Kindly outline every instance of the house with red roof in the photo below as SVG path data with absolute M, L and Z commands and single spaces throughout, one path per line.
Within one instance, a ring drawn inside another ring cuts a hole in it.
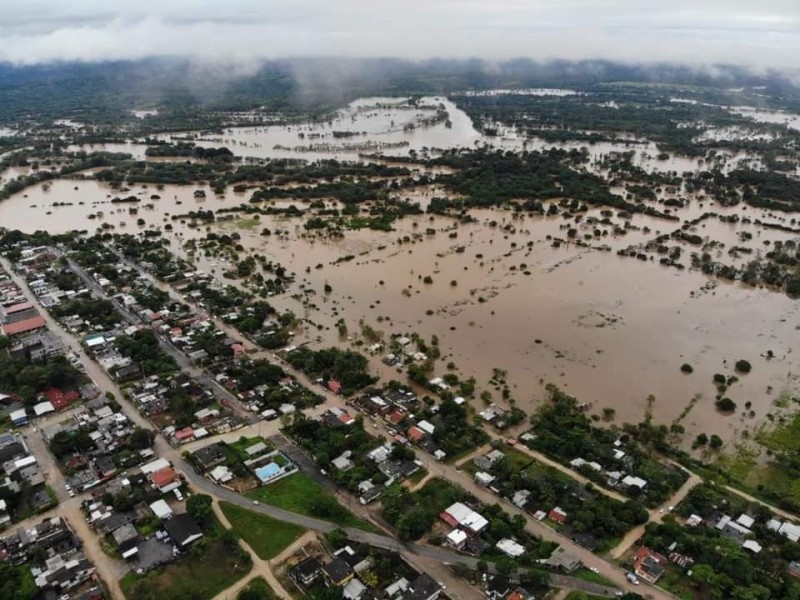
M 13 337 L 41 329 L 46 328 L 46 320 L 40 315 L 12 323 L 7 323 L 1 326 L 0 325 L 0 330 L 5 337 Z
M 555 507 L 549 512 L 548 517 L 550 520 L 560 524 L 566 523 L 568 518 L 567 513 L 563 511 L 560 507 Z
M 186 443 L 194 439 L 194 431 L 190 426 L 185 428 L 174 432 L 173 437 L 177 443 Z
M 80 399 L 80 395 L 78 391 L 73 390 L 66 393 L 56 388 L 51 388 L 43 392 L 46 400 L 50 402 L 55 410 L 58 411 L 62 410 Z
M 171 491 L 179 487 L 181 482 L 178 472 L 171 467 L 166 467 L 151 474 L 150 478 L 154 486 L 158 488 L 163 493 Z
M 408 438 L 411 440 L 418 443 L 425 439 L 426 433 L 416 426 L 412 426 L 407 430 Z
M 233 352 L 234 357 L 238 357 L 244 355 L 246 352 L 244 347 L 243 344 L 237 342 L 237 343 L 232 344 L 230 347 Z
M 335 379 L 330 379 L 327 384 L 328 389 L 332 392 L 336 394 L 340 394 L 342 389 L 342 383 Z
M 641 546 L 633 557 L 634 571 L 639 577 L 652 584 L 656 583 L 664 573 L 667 562 L 667 558 L 645 546 Z

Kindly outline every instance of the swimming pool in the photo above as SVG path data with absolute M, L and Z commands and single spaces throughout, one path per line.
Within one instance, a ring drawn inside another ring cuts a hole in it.
M 263 482 L 267 481 L 277 475 L 281 471 L 281 467 L 275 462 L 271 462 L 263 466 L 256 468 L 255 471 L 256 476 Z

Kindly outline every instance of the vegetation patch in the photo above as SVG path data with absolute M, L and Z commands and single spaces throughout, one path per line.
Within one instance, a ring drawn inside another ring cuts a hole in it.
M 305 530 L 299 526 L 282 522 L 278 520 L 227 502 L 221 502 L 220 505 L 223 512 L 231 524 L 233 529 L 256 553 L 262 559 L 267 560 L 276 556 L 303 534 Z
M 343 507 L 329 493 L 303 473 L 296 473 L 267 486 L 249 492 L 247 496 L 253 499 L 284 510 L 332 522 L 341 527 L 353 527 L 367 531 L 379 532 L 374 526 L 356 517 L 349 511 Z

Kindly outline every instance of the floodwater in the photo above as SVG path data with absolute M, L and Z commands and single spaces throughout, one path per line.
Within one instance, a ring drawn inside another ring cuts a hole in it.
M 608 406 L 616 409 L 619 421 L 641 421 L 651 393 L 656 399 L 651 408 L 657 423 L 677 420 L 694 396 L 702 395 L 683 420 L 689 442 L 700 431 L 730 438 L 736 430 L 754 426 L 768 414 L 772 400 L 783 390 L 798 385 L 793 347 L 798 339 L 798 303 L 777 292 L 718 282 L 690 269 L 682 272 L 653 262 L 617 257 L 616 250 L 643 243 L 709 211 L 778 223 L 781 218 L 751 207 L 722 207 L 695 200 L 678 212 L 680 223 L 633 215 L 627 235 L 616 238 L 611 234 L 588 241 L 593 249 L 564 244 L 555 249 L 547 236 L 566 238 L 567 227 L 576 227 L 581 235 L 609 227 L 585 222 L 601 213 L 593 208 L 578 225 L 559 217 L 517 216 L 500 209 L 474 212 L 479 222 L 459 225 L 445 217 L 417 216 L 396 223 L 397 232 L 348 231 L 343 240 L 329 240 L 306 232 L 301 219 L 261 216 L 259 227 L 242 227 L 240 222 L 217 223 L 214 228 L 239 231 L 244 247 L 282 264 L 297 275 L 287 294 L 269 299 L 279 309 L 291 309 L 307 320 L 295 343 L 342 344 L 334 323 L 342 317 L 357 338 L 360 319 L 385 335 L 417 332 L 427 340 L 438 335 L 443 356 L 435 371 L 441 376 L 451 360 L 461 376 L 478 378 L 478 389 L 486 389 L 494 368 L 506 369 L 512 397 L 526 410 L 533 410 L 544 396 L 544 384 L 553 382 L 592 405 L 592 413 Z M 312 158 L 355 158 L 360 150 L 345 145 L 372 142 L 390 154 L 490 143 L 518 149 L 544 147 L 544 142 L 513 137 L 483 138 L 463 112 L 445 99 L 424 99 L 423 108 L 398 106 L 400 99 L 388 98 L 356 101 L 330 122 L 270 127 L 236 127 L 198 142 L 210 146 L 225 144 L 242 156 Z M 193 229 L 169 217 L 192 210 L 235 207 L 247 202 L 249 195 L 230 192 L 220 199 L 204 186 L 135 186 L 129 191 L 117 193 L 101 182 L 59 180 L 27 189 L 0 204 L 0 223 L 3 227 L 58 232 L 95 229 L 105 222 L 119 232 L 136 233 L 140 217 L 151 228 L 171 222 L 175 230 L 164 234 L 177 252 L 185 241 L 205 234 L 205 226 Z M 696 234 L 725 243 L 714 258 L 741 265 L 749 256 L 731 259 L 726 251 L 735 244 L 765 253 L 773 242 L 798 238 L 792 234 L 710 219 L 694 228 Z M 653 144 L 587 144 L 593 163 L 587 168 L 600 169 L 598 161 L 612 152 L 636 150 L 635 162 L 644 168 L 681 173 L 708 167 L 704 161 L 677 156 L 659 161 Z M 747 358 L 754 368 L 726 393 L 743 409 L 749 400 L 757 418 L 718 415 L 714 407 L 713 373 L 733 374 L 733 362 Z M 435 114 L 439 103 L 445 106 L 452 124 L 418 125 Z M 198 268 L 218 275 L 222 268 L 217 257 L 198 257 Z M 424 206 L 435 191 L 421 188 L 401 192 Z M 103 149 L 143 154 L 144 145 L 106 145 Z M 372 358 L 372 366 L 383 378 L 403 376 Z M 111 197 L 135 194 L 143 200 L 135 204 L 110 204 Z M 333 131 L 369 132 L 362 136 L 333 138 Z M 261 237 L 261 227 L 284 231 L 282 236 Z M 752 156 L 727 155 L 726 168 Z M 328 143 L 335 151 L 295 147 Z M 684 361 L 695 368 L 691 376 L 679 372 Z M 690 253 L 701 249 L 685 246 L 683 262 L 688 266 Z M 414 243 L 397 243 L 402 236 L 418 237 Z M 193 198 L 196 189 L 205 189 L 206 199 Z M 334 289 L 329 295 L 322 292 L 326 283 Z M 493 389 L 494 399 L 502 404 L 499 391 Z M 680 189 L 670 196 L 687 197 Z M 336 263 L 349 254 L 355 259 Z

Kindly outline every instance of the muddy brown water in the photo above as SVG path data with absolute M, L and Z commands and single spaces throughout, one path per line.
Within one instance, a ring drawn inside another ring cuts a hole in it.
M 238 222 L 213 225 L 214 229 L 239 230 L 244 246 L 284 265 L 298 276 L 286 295 L 269 299 L 279 309 L 289 308 L 309 321 L 294 343 L 309 341 L 315 346 L 348 343 L 340 339 L 334 323 L 341 317 L 356 338 L 361 320 L 385 334 L 417 332 L 428 341 L 436 334 L 444 354 L 435 371 L 442 376 L 451 360 L 463 377 L 476 376 L 479 389 L 486 389 L 493 368 L 506 369 L 511 392 L 520 407 L 532 411 L 544 397 L 544 383 L 553 382 L 592 405 L 592 413 L 611 406 L 617 410 L 617 422 L 642 420 L 650 393 L 656 397 L 651 409 L 657 423 L 677 420 L 695 395 L 702 395 L 681 422 L 688 429 L 687 443 L 700 431 L 731 439 L 736 431 L 761 423 L 779 393 L 797 388 L 798 303 L 777 292 L 715 281 L 694 270 L 681 271 L 615 255 L 615 251 L 677 229 L 681 224 L 634 214 L 628 235 L 591 240 L 592 246 L 607 245 L 608 253 L 565 244 L 555 249 L 546 236 L 566 237 L 566 228 L 576 225 L 561 218 L 514 217 L 506 210 L 475 211 L 478 222 L 456 226 L 450 218 L 419 216 L 399 221 L 396 232 L 350 231 L 342 241 L 309 236 L 300 220 L 264 216 L 256 228 L 241 228 Z M 176 230 L 165 234 L 177 252 L 186 240 L 205 235 L 205 227 L 193 229 L 169 217 L 195 209 L 234 207 L 246 202 L 250 195 L 230 192 L 220 199 L 204 186 L 135 186 L 128 192 L 115 192 L 99 182 L 60 180 L 32 187 L 0 203 L 0 226 L 31 231 L 42 228 L 57 233 L 79 228 L 93 231 L 104 221 L 120 232 L 137 233 L 136 219 L 143 218 L 149 228 L 171 222 Z M 397 154 L 406 154 L 409 148 L 484 143 L 479 133 L 448 106 L 454 126 L 370 134 L 366 139 L 409 140 Z M 765 253 L 765 241 L 797 239 L 794 234 L 708 220 L 695 228 L 697 234 L 724 242 L 718 260 L 740 264 L 726 256 L 728 247 L 741 244 Z M 276 139 L 299 140 L 295 126 L 279 128 L 235 128 L 207 144 L 236 139 L 235 152 L 271 158 Z M 353 106 L 334 125 L 314 125 L 320 132 L 338 130 L 348 122 L 359 129 L 372 119 L 378 132 L 400 114 L 414 120 L 416 111 L 377 107 L 366 102 Z M 750 361 L 754 368 L 726 393 L 740 406 L 737 415 L 723 416 L 714 409 L 713 373 L 733 374 L 733 363 L 741 357 Z M 747 207 L 720 208 L 710 202 L 694 200 L 678 213 L 682 222 L 708 211 L 742 215 L 777 223 L 783 217 Z M 680 172 L 704 167 L 699 161 L 677 157 L 657 162 L 652 147 L 639 148 L 641 162 Z M 110 204 L 110 197 L 133 194 L 142 198 L 136 215 L 129 214 L 129 204 Z M 219 275 L 226 265 L 217 258 L 199 256 L 198 268 Z M 403 192 L 424 206 L 434 192 L 421 188 Z M 373 368 L 385 378 L 403 376 L 372 358 Z M 598 144 L 590 151 L 594 159 L 620 148 Z M 261 227 L 284 230 L 285 236 L 261 237 Z M 421 234 L 421 242 L 398 244 L 398 238 Z M 750 400 L 756 418 L 740 415 Z M 684 361 L 695 368 L 690 376 L 679 372 Z M 753 240 L 741 242 L 741 231 L 753 232 Z M 195 189 L 205 189 L 206 199 L 193 198 Z M 580 236 L 595 228 L 579 223 Z M 357 257 L 351 261 L 331 264 L 348 254 Z M 327 282 L 334 289 L 328 296 L 321 291 Z M 86 215 L 101 211 L 104 217 L 91 220 Z M 685 247 L 685 265 L 695 248 Z M 593 210 L 583 217 L 600 217 L 600 210 Z M 513 225 L 513 233 L 503 232 L 502 225 Z M 429 274 L 434 283 L 426 285 L 421 279 Z M 424 233 L 429 226 L 437 231 L 432 237 Z M 776 358 L 764 358 L 769 349 Z

